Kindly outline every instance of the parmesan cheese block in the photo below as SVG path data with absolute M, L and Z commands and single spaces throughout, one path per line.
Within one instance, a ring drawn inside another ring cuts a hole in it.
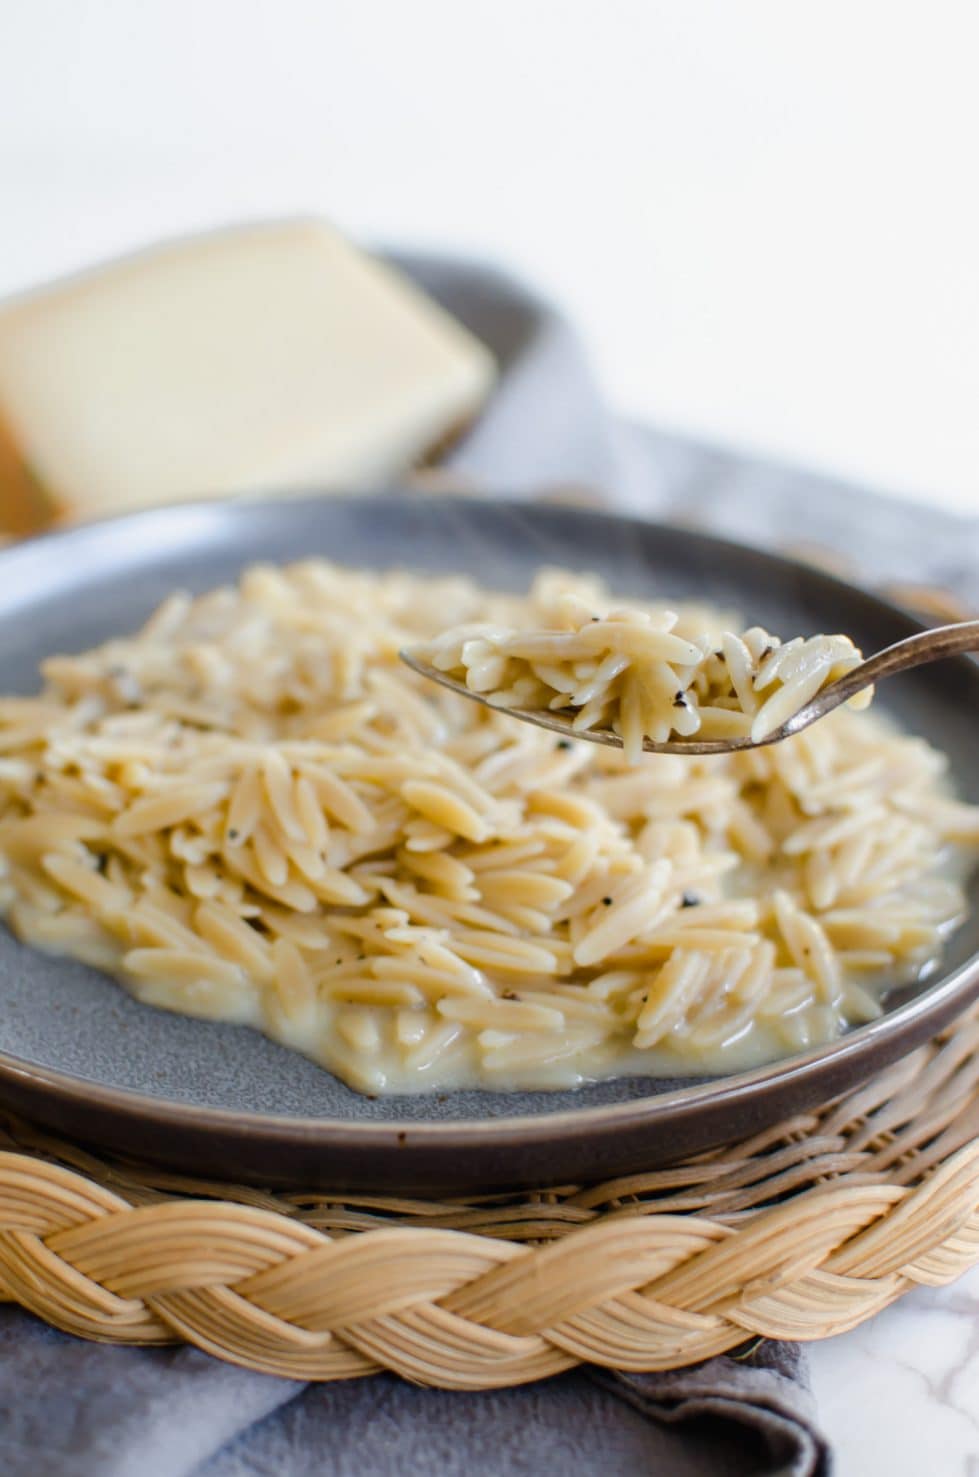
M 488 394 L 494 374 L 490 353 L 443 310 L 397 273 L 352 247 L 332 229 L 318 222 L 292 222 L 223 232 L 158 248 L 0 305 L 0 533 L 24 534 L 66 517 L 82 517 L 172 501 L 260 490 L 361 488 L 396 477 L 465 425 Z

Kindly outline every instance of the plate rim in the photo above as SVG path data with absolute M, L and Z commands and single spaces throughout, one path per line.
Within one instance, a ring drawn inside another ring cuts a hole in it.
M 99 1108 L 159 1127 L 244 1133 L 257 1143 L 291 1139 L 328 1148 L 352 1140 L 357 1149 L 404 1147 L 470 1148 L 477 1137 L 481 1148 L 503 1147 L 541 1136 L 561 1142 L 588 1129 L 637 1128 L 666 1113 L 683 1115 L 702 1106 L 715 1108 L 764 1088 L 785 1085 L 873 1053 L 879 1044 L 901 1043 L 910 1035 L 915 1040 L 896 1051 L 889 1060 L 906 1056 L 934 1015 L 937 1030 L 979 997 L 979 949 L 948 973 L 941 973 L 917 995 L 877 1019 L 855 1027 L 832 1042 L 740 1072 L 706 1078 L 686 1087 L 651 1093 L 612 1104 L 571 1106 L 553 1111 L 440 1120 L 390 1119 L 369 1121 L 334 1117 L 301 1117 L 191 1103 L 114 1086 L 27 1060 L 0 1048 L 0 1082 L 44 1091 L 69 1107 Z M 370 504 L 444 508 L 447 500 L 435 494 L 387 487 L 363 493 L 322 493 L 305 488 L 274 495 L 254 491 L 232 499 L 204 498 L 119 513 L 45 531 L 0 549 L 0 616 L 5 615 L 4 574 L 21 563 L 28 569 L 39 553 L 142 526 L 173 525 L 198 516 L 234 517 L 236 510 L 259 512 L 326 502 L 354 507 Z M 709 544 L 711 548 L 812 574 L 814 568 L 794 556 L 720 534 L 615 510 L 494 495 L 462 498 L 458 506 L 575 516 L 576 520 L 641 529 L 647 537 L 659 530 Z M 913 631 L 927 628 L 913 613 L 864 584 L 818 567 L 819 579 L 852 597 L 855 592 L 889 617 L 898 617 Z M 954 660 L 974 668 L 976 663 L 965 656 Z
M 392 1120 L 379 1121 L 270 1114 L 187 1103 L 116 1087 L 32 1063 L 0 1049 L 0 1078 L 51 1089 L 69 1103 L 123 1111 L 130 1108 L 162 1124 L 246 1130 L 256 1138 L 267 1139 L 296 1134 L 304 1138 L 349 1135 L 366 1147 L 372 1139 L 388 1147 L 391 1137 L 409 1133 L 412 1140 L 435 1139 L 449 1147 L 469 1146 L 474 1132 L 503 1144 L 544 1128 L 548 1137 L 563 1138 L 584 1126 L 631 1127 L 661 1111 L 690 1109 L 703 1103 L 718 1106 L 752 1088 L 810 1076 L 815 1068 L 872 1051 L 879 1039 L 889 1040 L 956 1003 L 961 992 L 963 1012 L 979 994 L 979 951 L 918 996 L 875 1020 L 856 1027 L 832 1042 L 743 1072 L 708 1078 L 673 1091 L 650 1094 L 620 1103 L 566 1108 L 550 1113 L 514 1114 L 490 1118 L 461 1118 L 442 1121 Z

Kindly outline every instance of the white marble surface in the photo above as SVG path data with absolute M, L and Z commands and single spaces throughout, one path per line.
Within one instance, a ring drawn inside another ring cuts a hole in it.
M 869 1322 L 847 1334 L 812 1345 L 810 1351 L 813 1386 L 822 1423 L 837 1453 L 836 1477 L 979 1477 L 979 1272 L 979 1267 L 946 1289 L 918 1289 Z

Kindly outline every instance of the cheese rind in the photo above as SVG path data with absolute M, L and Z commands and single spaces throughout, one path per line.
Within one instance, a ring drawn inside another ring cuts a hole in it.
M 0 417 L 0 535 L 24 536 L 43 526 L 56 515 L 43 487 L 25 459 L 16 437 L 4 420 Z
M 90 515 L 186 499 L 261 490 L 358 488 L 395 478 L 473 417 L 491 387 L 495 369 L 488 350 L 437 305 L 390 268 L 356 250 L 332 229 L 318 222 L 293 222 L 218 233 L 154 249 L 0 306 L 0 530 L 22 534 L 57 517 Z

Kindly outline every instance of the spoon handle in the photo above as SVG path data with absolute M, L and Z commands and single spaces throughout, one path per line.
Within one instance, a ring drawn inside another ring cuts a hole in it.
M 957 654 L 979 651 L 979 620 L 971 620 L 926 630 L 904 639 L 880 651 L 840 678 L 833 686 L 834 693 L 842 693 L 845 688 L 850 696 L 884 678 L 928 662 Z

